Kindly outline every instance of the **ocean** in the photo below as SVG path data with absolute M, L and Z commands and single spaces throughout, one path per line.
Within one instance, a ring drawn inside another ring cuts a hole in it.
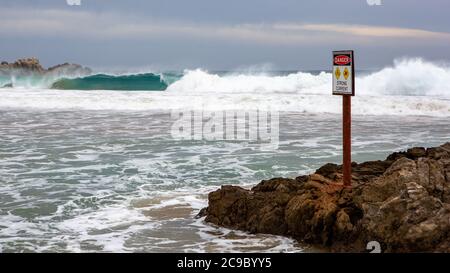
M 299 71 L 277 72 L 228 71 L 216 72 L 196 69 L 176 72 L 109 73 L 104 72 L 82 77 L 71 75 L 57 78 L 35 77 L 0 77 L 0 140 L 0 252 L 305 252 L 314 250 L 289 238 L 260 234 L 253 234 L 212 226 L 195 217 L 199 210 L 207 205 L 207 195 L 225 183 L 250 188 L 261 180 L 276 177 L 294 177 L 310 173 L 325 163 L 341 162 L 341 96 L 331 96 L 331 75 L 329 71 Z M 450 141 L 450 67 L 418 59 L 401 59 L 391 67 L 358 73 L 356 80 L 356 95 L 353 99 L 353 160 L 358 162 L 385 158 L 389 153 L 417 146 L 434 146 Z M 270 131 L 277 134 L 275 146 L 265 147 L 263 143 L 253 142 L 245 134 L 243 139 L 192 137 L 178 138 L 173 132 L 178 113 L 218 113 L 225 116 L 231 111 L 237 119 L 240 112 L 247 116 L 254 111 L 267 111 L 277 118 Z

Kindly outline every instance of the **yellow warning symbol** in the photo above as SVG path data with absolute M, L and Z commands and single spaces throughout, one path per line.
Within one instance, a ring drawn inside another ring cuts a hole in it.
M 348 78 L 350 73 L 349 72 L 348 68 L 346 67 L 344 70 L 343 74 L 346 81 Z
M 335 71 L 335 75 L 337 79 L 339 79 L 341 74 L 341 72 L 338 66 Z

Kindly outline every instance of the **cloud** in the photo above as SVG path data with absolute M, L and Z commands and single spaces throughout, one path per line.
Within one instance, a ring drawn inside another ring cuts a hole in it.
M 334 33 L 340 33 L 348 35 L 371 37 L 390 38 L 405 38 L 426 39 L 430 38 L 441 39 L 450 39 L 450 33 L 429 31 L 425 30 L 408 28 L 387 27 L 360 25 L 332 24 L 305 24 L 301 25 L 297 24 L 279 24 L 275 26 L 279 29 L 302 31 L 300 30 Z
M 33 10 L 29 9 L 22 10 L 10 9 L 5 8 L 0 11 L 0 35 L 5 36 L 29 36 L 69 38 L 106 39 L 125 39 L 148 40 L 166 38 L 181 38 L 215 40 L 234 42 L 260 43 L 276 45 L 302 45 L 306 44 L 351 42 L 356 43 L 389 42 L 397 43 L 402 41 L 410 43 L 411 39 L 428 43 L 450 42 L 450 34 L 445 32 L 436 32 L 418 29 L 380 26 L 333 24 L 306 24 L 294 22 L 263 24 L 238 24 L 234 25 L 198 23 L 165 20 L 152 18 L 136 18 L 130 15 L 114 13 L 98 13 L 94 12 L 50 9 Z

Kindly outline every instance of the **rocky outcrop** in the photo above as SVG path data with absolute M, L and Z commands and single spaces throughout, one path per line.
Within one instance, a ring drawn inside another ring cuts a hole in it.
M 248 231 L 254 233 L 264 233 L 290 236 L 306 243 L 328 247 L 330 251 L 352 251 L 365 252 L 368 241 L 378 241 L 383 251 L 390 252 L 450 252 L 450 142 L 439 147 L 431 148 L 412 148 L 407 151 L 389 155 L 386 160 L 352 164 L 353 175 L 351 188 L 344 188 L 340 186 L 342 175 L 340 165 L 327 164 L 318 169 L 314 174 L 293 179 L 277 178 L 262 181 L 250 190 L 235 186 L 224 186 L 220 189 L 209 194 L 209 206 L 200 212 L 200 216 L 206 216 L 205 221 L 221 226 Z
M 21 71 L 29 73 L 44 73 L 45 69 L 41 66 L 38 59 L 36 58 L 28 58 L 24 59 L 19 59 L 12 63 L 5 62 L 5 61 L 1 62 L 0 68 L 0 72 L 3 74 L 7 74 L 12 72 Z
M 40 75 L 44 75 L 48 74 L 57 75 L 87 75 L 92 72 L 90 69 L 77 64 L 72 64 L 66 63 L 54 66 L 47 69 L 43 68 L 38 59 L 36 58 L 27 58 L 23 59 L 19 59 L 12 63 L 9 63 L 4 61 L 0 63 L 0 76 L 7 76 Z

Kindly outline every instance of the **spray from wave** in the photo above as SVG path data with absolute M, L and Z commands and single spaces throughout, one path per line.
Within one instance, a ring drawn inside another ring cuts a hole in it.
M 211 74 L 201 70 L 195 70 L 191 71 L 187 71 L 183 77 L 168 87 L 168 91 L 181 92 L 210 92 L 227 93 L 231 92 L 258 93 L 270 93 L 274 92 L 287 93 L 312 94 L 330 94 L 332 76 L 331 73 L 322 72 L 317 75 L 311 73 L 303 72 L 292 73 L 287 75 L 276 76 L 264 75 L 250 75 L 234 74 L 221 76 L 216 74 Z M 410 95 L 415 96 L 425 95 L 436 96 L 450 96 L 450 67 L 442 66 L 417 58 L 415 59 L 408 59 L 396 60 L 393 67 L 389 67 L 373 73 L 363 76 L 356 77 L 356 85 L 358 95 L 401 95 L 406 96 Z
M 181 74 L 171 73 L 149 73 L 118 75 L 99 74 L 75 78 L 61 78 L 38 83 L 50 85 L 46 87 L 20 87 L 0 89 L 0 107 L 52 109 L 75 109 L 96 110 L 135 111 L 182 109 L 222 110 L 231 109 L 247 109 L 252 110 L 267 107 L 274 110 L 313 113 L 341 113 L 341 101 L 339 96 L 331 96 L 331 74 L 327 72 L 310 73 L 301 72 L 270 74 L 232 73 L 211 73 L 198 69 L 188 70 Z M 444 65 L 439 65 L 419 59 L 405 59 L 395 61 L 394 66 L 356 77 L 357 95 L 354 99 L 353 114 L 358 115 L 422 115 L 442 117 L 450 117 L 450 68 Z M 28 79 L 28 81 L 36 83 L 38 79 Z M 106 92 L 105 90 L 120 90 L 113 92 Z M 127 90 L 142 90 L 131 92 Z
M 359 84 L 358 91 L 360 89 L 363 94 L 384 95 L 388 95 L 437 96 L 450 96 L 450 67 L 443 65 L 439 65 L 425 61 L 419 58 L 409 59 L 395 60 L 393 67 L 385 68 L 378 72 L 373 73 L 364 77 L 358 78 L 357 84 Z
M 79 77 L 67 75 L 58 76 L 37 76 L 0 78 L 0 86 L 18 88 L 28 88 L 72 90 L 89 90 L 160 91 L 165 90 L 172 93 L 284 93 L 311 94 L 329 94 L 332 77 L 331 73 L 325 72 L 315 73 L 305 72 L 256 74 L 246 73 L 210 73 L 200 69 L 186 70 L 183 74 L 173 73 L 163 73 L 111 74 L 96 74 Z M 357 94 L 374 96 L 383 95 L 424 96 L 450 96 L 450 67 L 429 62 L 419 58 L 395 60 L 393 66 L 362 76 L 357 76 L 356 81 Z
M 306 72 L 299 72 L 286 75 L 255 75 L 235 74 L 225 75 L 211 74 L 202 70 L 198 69 L 191 71 L 186 71 L 183 77 L 169 86 L 168 91 L 177 92 L 181 92 L 206 93 L 210 92 L 221 93 L 270 93 L 274 92 L 287 93 L 293 93 L 297 92 L 308 93 L 321 93 L 331 82 L 331 73 L 322 72 L 317 75 Z

